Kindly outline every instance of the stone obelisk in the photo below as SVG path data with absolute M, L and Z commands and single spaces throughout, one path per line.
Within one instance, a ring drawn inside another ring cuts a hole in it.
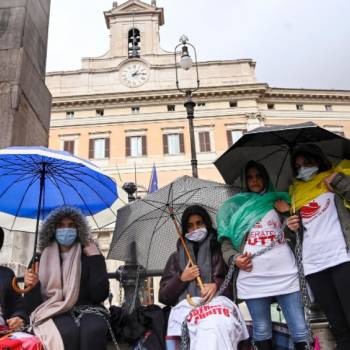
M 0 148 L 12 145 L 47 145 L 50 117 L 51 95 L 45 84 L 45 77 L 50 0 L 0 0 Z
M 0 148 L 11 146 L 47 145 L 50 119 L 51 95 L 45 84 L 45 78 L 50 0 L 0 0 Z M 0 263 L 10 263 L 17 274 L 30 261 L 32 249 L 24 249 L 28 247 L 33 247 L 33 234 L 27 233 L 5 231 L 5 243 L 0 255 Z

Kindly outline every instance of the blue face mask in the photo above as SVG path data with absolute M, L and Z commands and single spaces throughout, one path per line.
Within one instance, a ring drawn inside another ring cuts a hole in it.
M 66 246 L 70 246 L 76 241 L 77 237 L 77 232 L 76 228 L 57 228 L 56 230 L 55 237 L 57 241 L 60 245 Z
M 298 175 L 295 177 L 303 181 L 309 181 L 318 171 L 319 170 L 317 166 L 309 167 L 303 167 L 302 165 L 298 171 Z

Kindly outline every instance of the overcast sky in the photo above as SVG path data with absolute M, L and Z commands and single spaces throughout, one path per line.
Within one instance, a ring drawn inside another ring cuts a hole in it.
M 165 23 L 161 28 L 161 45 L 163 49 L 172 51 L 181 34 L 185 33 L 197 48 L 199 60 L 234 59 L 251 58 L 257 62 L 256 70 L 258 81 L 277 87 L 291 87 L 341 89 L 350 89 L 350 0 L 185 0 L 158 0 L 157 5 L 165 8 Z M 90 57 L 102 55 L 108 50 L 108 31 L 105 24 L 103 12 L 112 8 L 112 0 L 51 0 L 51 9 L 47 71 L 80 69 L 80 57 Z

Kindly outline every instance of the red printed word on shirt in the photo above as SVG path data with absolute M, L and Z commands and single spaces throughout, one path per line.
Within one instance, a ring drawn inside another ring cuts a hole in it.
M 230 309 L 222 305 L 203 305 L 205 306 L 201 306 L 190 313 L 187 319 L 188 324 L 192 322 L 197 325 L 199 321 L 208 317 L 212 315 L 221 315 L 224 317 L 230 317 Z
M 281 224 L 278 218 L 272 218 L 267 221 L 264 226 L 261 220 L 255 224 L 251 230 L 248 236 L 246 244 L 250 246 L 267 246 L 276 241 L 283 244 L 284 240 L 283 233 L 281 236 Z

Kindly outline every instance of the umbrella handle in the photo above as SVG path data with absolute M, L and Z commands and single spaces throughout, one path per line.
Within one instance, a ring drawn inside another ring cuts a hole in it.
M 188 303 L 190 305 L 195 308 L 200 306 L 203 305 L 201 302 L 197 303 L 192 300 L 192 296 L 189 294 L 186 295 L 186 300 Z
M 16 277 L 13 277 L 12 282 L 12 287 L 14 291 L 18 294 L 26 294 L 31 291 L 34 287 L 34 285 L 29 285 L 22 289 L 18 286 L 17 279 Z M 33 265 L 32 263 L 33 268 L 33 272 L 36 273 L 38 272 L 36 261 L 34 259 Z

